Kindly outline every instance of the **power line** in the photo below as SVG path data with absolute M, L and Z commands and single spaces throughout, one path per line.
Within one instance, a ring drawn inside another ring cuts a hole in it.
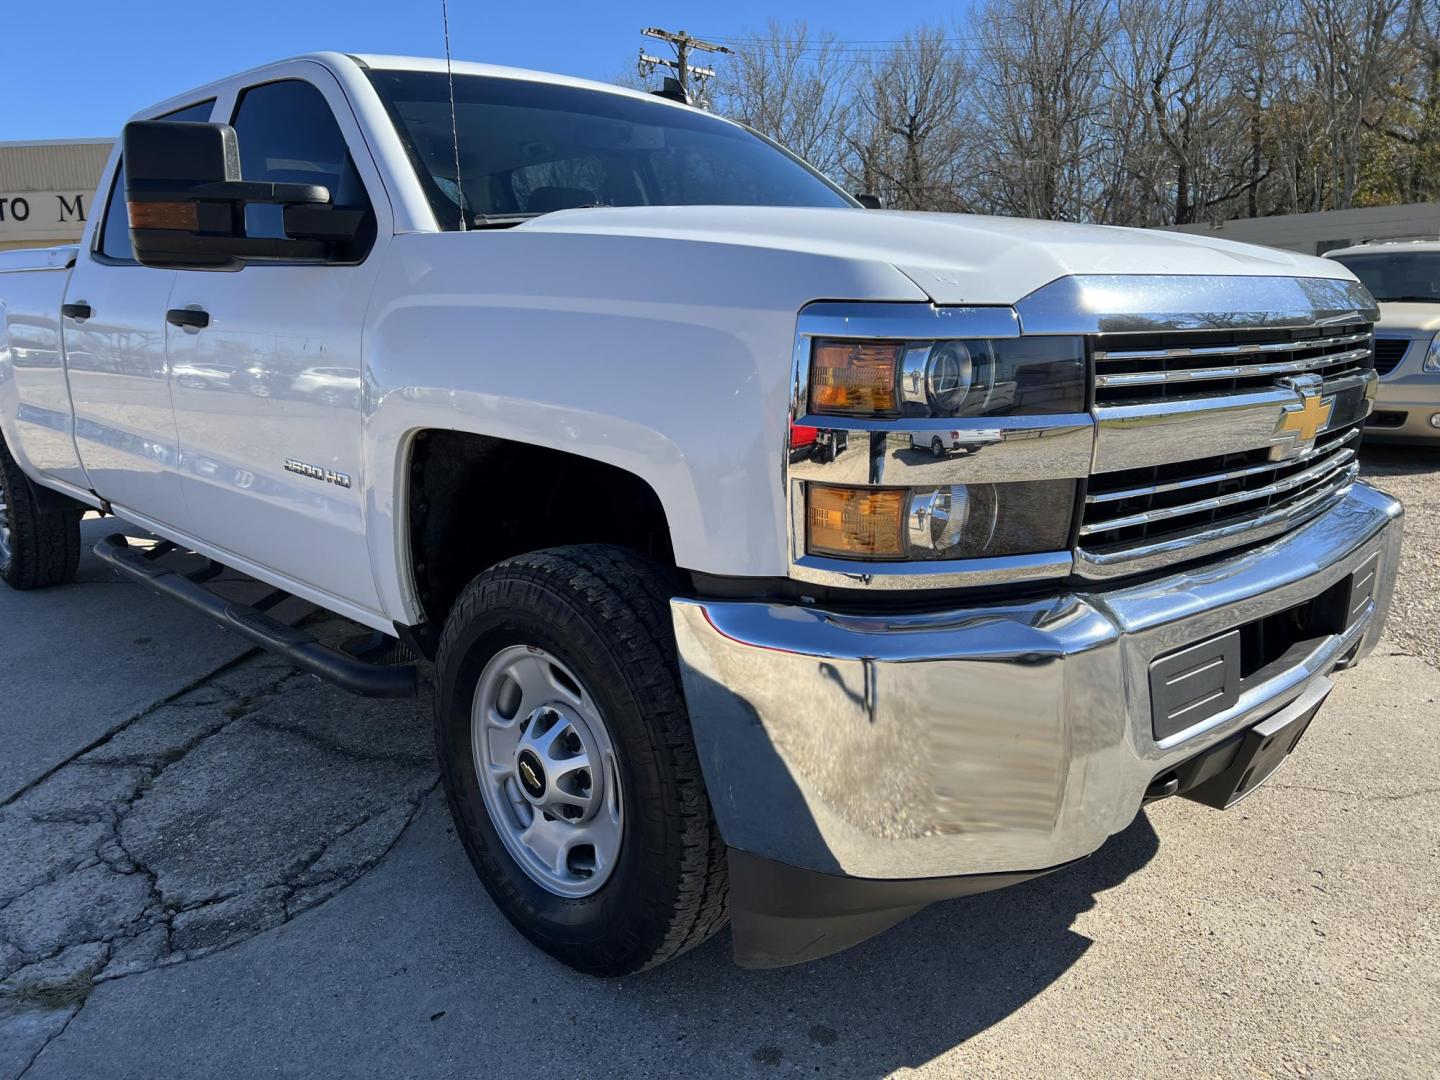
M 672 70 L 681 95 L 687 100 L 691 99 L 691 86 L 696 88 L 695 98 L 701 98 L 704 83 L 716 75 L 713 69 L 694 66 L 689 61 L 690 51 L 729 54 L 732 50 L 723 44 L 694 37 L 683 30 L 675 32 L 653 27 L 641 29 L 641 35 L 663 41 L 670 45 L 674 53 L 674 59 L 664 59 L 648 55 L 641 49 L 637 66 L 642 77 L 646 77 L 662 66 Z

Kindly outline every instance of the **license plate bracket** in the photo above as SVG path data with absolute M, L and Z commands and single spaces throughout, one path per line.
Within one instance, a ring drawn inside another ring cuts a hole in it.
M 1217 774 L 1182 792 L 1185 797 L 1219 809 L 1226 809 L 1250 794 L 1266 780 L 1288 759 L 1333 687 L 1329 679 L 1322 677 L 1317 679 L 1292 703 L 1244 732 L 1238 750 L 1227 766 Z

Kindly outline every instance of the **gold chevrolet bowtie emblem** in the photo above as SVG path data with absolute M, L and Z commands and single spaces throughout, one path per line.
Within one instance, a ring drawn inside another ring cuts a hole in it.
M 1300 401 L 1283 407 L 1275 432 L 1275 442 L 1271 451 L 1272 459 L 1281 460 L 1301 454 L 1313 447 L 1317 436 L 1330 420 L 1335 398 L 1326 398 L 1322 396 L 1324 386 L 1323 379 L 1317 375 L 1308 374 L 1280 380 L 1281 384 L 1299 394 Z
M 1300 442 L 1313 442 L 1321 429 L 1328 421 L 1333 405 L 1333 400 L 1327 400 L 1316 396 L 1306 398 L 1301 405 L 1288 407 L 1280 422 L 1278 433 L 1294 432 Z

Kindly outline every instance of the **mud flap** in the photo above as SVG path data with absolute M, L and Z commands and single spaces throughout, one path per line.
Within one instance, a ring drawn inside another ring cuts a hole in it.
M 1015 884 L 1059 870 L 1074 863 L 1032 871 L 937 878 L 884 880 L 846 877 L 802 869 L 763 858 L 732 848 L 729 852 L 730 903 L 734 956 L 738 965 L 748 968 L 775 968 L 798 964 L 832 955 L 884 931 L 933 902 L 981 893 Z

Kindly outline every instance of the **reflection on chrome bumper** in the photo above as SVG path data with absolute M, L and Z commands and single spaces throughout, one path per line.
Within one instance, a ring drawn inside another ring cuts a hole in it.
M 1264 547 L 1142 584 L 927 614 L 845 615 L 785 604 L 675 600 L 673 612 L 687 698 L 712 804 L 727 844 L 749 853 L 810 870 L 879 879 L 999 873 L 1052 867 L 1090 853 L 1132 820 L 1151 781 L 1169 769 L 1296 699 L 1314 679 L 1374 647 L 1387 611 L 1399 558 L 1400 504 L 1359 483 L 1337 507 Z M 1148 673 L 1152 659 L 1318 596 L 1379 553 L 1379 578 L 1367 610 L 1347 629 L 1310 642 L 1304 654 L 1245 690 L 1232 707 L 1161 745 L 1152 736 Z

